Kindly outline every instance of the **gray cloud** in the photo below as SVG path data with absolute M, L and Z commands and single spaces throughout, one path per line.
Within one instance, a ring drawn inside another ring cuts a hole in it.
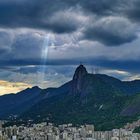
M 106 47 L 100 43 L 92 40 L 93 41 L 87 40 L 78 40 L 79 34 L 74 34 L 68 35 L 70 34 L 56 35 L 50 34 L 49 42 L 49 50 L 47 55 L 47 59 L 42 56 L 42 54 L 44 47 L 45 47 L 43 41 L 44 43 L 45 35 L 35 31 L 31 32 L 29 31 L 25 31 L 27 32 L 15 34 L 13 40 L 11 40 L 6 42 L 10 42 L 6 50 L 6 46 L 3 54 L 3 49 L 1 49 L 0 67 L 1 66 L 17 66 L 24 65 L 22 66 L 31 65 L 62 65 L 73 64 L 77 64 L 81 61 L 88 63 L 92 61 L 94 62 L 93 59 L 99 61 L 100 59 L 104 59 L 108 61 L 110 60 L 121 61 L 131 61 L 129 60 L 137 61 L 140 56 L 139 41 L 140 43 L 139 38 L 133 42 L 122 45 L 119 46 L 121 47 Z M 120 30 L 118 32 L 121 37 L 127 37 L 127 29 L 122 35 Z M 8 38 L 11 38 L 10 35 L 8 34 Z M 44 64 L 44 59 L 46 59 L 46 61 Z M 129 30 L 131 31 L 130 27 Z M 3 33 L 6 34 L 7 36 L 7 33 Z
M 42 1 L 34 0 L 31 1 L 27 0 L 0 0 L 0 5 L 0 67 L 3 72 L 0 75 L 4 80 L 4 77 L 10 80 L 18 79 L 21 75 L 20 81 L 25 81 L 33 84 L 37 81 L 32 81 L 32 79 L 36 79 L 36 74 L 41 74 L 43 65 L 46 65 L 45 74 L 46 78 L 48 76 L 45 80 L 55 84 L 54 82 L 62 76 L 61 83 L 68 80 L 72 75 L 76 66 L 72 65 L 78 65 L 81 61 L 86 65 L 94 66 L 103 69 L 120 70 L 137 74 L 139 71 L 139 63 L 140 51 L 139 46 L 140 42 L 139 35 L 139 7 L 140 3 L 139 0 L 99 0 L 79 0 L 81 1 L 73 0 L 52 0 L 54 1 L 46 0 L 40 0 Z M 45 63 L 42 63 L 43 59 L 42 54 L 45 36 L 50 34 L 49 51 L 47 59 Z M 10 73 L 4 73 L 5 70 L 10 71 Z M 15 76 L 18 72 L 19 76 Z
M 126 19 L 121 17 L 115 17 L 111 16 L 109 17 L 105 17 L 100 20 L 98 20 L 94 22 L 86 29 L 85 28 L 84 37 L 85 38 L 92 40 L 96 40 L 103 43 L 104 44 L 108 46 L 115 46 L 120 45 L 122 44 L 131 42 L 137 38 L 136 29 L 137 27 L 130 22 Z
M 20 28 L 25 27 L 29 28 L 45 30 L 49 30 L 55 33 L 70 33 L 76 31 L 80 28 L 85 28 L 86 32 L 85 33 L 87 38 L 93 38 L 97 40 L 102 43 L 109 45 L 118 45 L 133 41 L 136 37 L 136 33 L 129 30 L 133 25 L 133 23 L 139 23 L 139 7 L 140 3 L 139 0 L 128 0 L 127 2 L 124 0 L 118 0 L 114 1 L 110 0 L 100 0 L 102 1 L 94 0 L 88 0 L 90 1 L 83 0 L 79 1 L 75 0 L 69 0 L 65 1 L 57 0 L 50 1 L 48 0 L 44 0 L 40 1 L 36 0 L 31 1 L 23 0 L 20 1 L 14 0 L 11 1 L 7 0 L 6 1 L 2 0 L 0 3 L 0 26 L 6 28 Z M 108 24 L 104 23 L 105 25 L 92 26 L 88 28 L 82 23 L 85 22 L 90 25 L 95 24 L 87 20 L 83 21 L 82 17 L 78 18 L 80 13 L 84 17 L 94 18 L 96 15 L 97 19 L 96 20 L 102 21 L 102 17 L 103 19 L 110 16 L 115 17 L 126 18 L 129 22 L 129 20 L 134 22 L 130 24 L 124 23 L 118 20 Z M 122 30 L 122 25 L 125 26 L 126 24 L 125 30 L 129 31 L 125 34 L 121 35 L 118 31 Z M 109 26 L 113 26 L 110 30 Z
M 139 17 L 140 13 L 140 7 L 139 9 L 140 5 L 140 1 L 138 0 L 127 0 L 129 1 L 122 0 L 122 3 L 120 0 L 120 3 L 117 9 L 118 11 L 117 12 L 123 16 L 127 17 L 127 18 L 133 22 L 138 23 L 139 25 L 140 19 L 140 15 Z
M 9 51 L 10 46 L 9 48 L 10 44 L 11 46 L 11 39 L 10 35 L 6 32 L 0 31 L 0 42 L 1 46 L 0 49 L 0 53 L 3 54 L 8 51 Z
M 38 29 L 51 30 L 57 33 L 57 32 L 60 33 L 70 32 L 76 29 L 77 25 L 73 23 L 76 21 L 74 21 L 70 23 L 67 22 L 72 18 L 68 19 L 68 18 L 64 13 L 61 17 L 61 15 L 57 15 L 59 16 L 60 19 L 54 19 L 57 18 L 59 17 L 52 17 L 54 16 L 54 13 L 56 13 L 60 11 L 65 12 L 64 10 L 71 8 L 72 7 L 68 4 L 59 0 L 50 1 L 48 0 L 44 0 L 40 1 L 40 2 L 36 0 L 32 1 L 23 0 L 18 2 L 19 1 L 1 1 L 0 4 L 0 19 L 1 17 L 0 26 L 2 27 L 9 28 L 16 28 L 23 27 L 34 28 Z

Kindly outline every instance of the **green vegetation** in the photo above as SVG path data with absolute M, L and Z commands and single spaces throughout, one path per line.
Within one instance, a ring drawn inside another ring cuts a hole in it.
M 119 128 L 124 126 L 128 122 L 132 122 L 135 120 L 137 120 L 140 113 L 140 94 L 133 94 L 140 92 L 140 81 L 128 82 L 123 82 L 110 76 L 98 74 L 92 75 L 94 74 L 88 74 L 84 67 L 82 65 L 76 69 L 73 80 L 65 84 L 58 88 L 51 88 L 41 91 L 38 97 L 42 97 L 36 103 L 32 105 L 33 100 L 29 100 L 31 107 L 27 110 L 21 113 L 19 119 L 28 120 L 32 119 L 36 122 L 47 121 L 52 122 L 56 124 L 72 123 L 75 125 L 88 123 L 86 124 L 94 124 L 97 131 L 98 130 L 109 130 L 113 128 Z M 26 106 L 28 102 L 24 102 Z
M 123 126 L 128 122 L 132 122 L 138 118 L 136 116 L 132 117 L 126 117 L 120 116 L 120 113 L 122 109 L 127 98 L 127 96 L 123 96 L 111 94 L 108 96 L 104 96 L 106 95 L 101 96 L 94 94 L 87 94 L 89 95 L 83 97 L 79 96 L 72 96 L 65 94 L 62 95 L 60 95 L 50 98 L 51 99 L 46 99 L 35 106 L 34 106 L 27 112 L 23 115 L 24 119 L 28 119 L 32 118 L 36 121 L 35 122 L 47 120 L 56 124 L 71 123 L 76 124 L 74 125 L 87 123 L 90 124 L 94 124 L 96 128 L 96 130 L 110 130 L 113 128 L 119 128 Z
M 138 128 L 135 128 L 133 132 L 136 133 L 140 133 L 140 127 L 136 127 Z

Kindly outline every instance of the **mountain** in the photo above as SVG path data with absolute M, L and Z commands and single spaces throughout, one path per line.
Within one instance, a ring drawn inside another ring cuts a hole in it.
M 72 80 L 59 88 L 48 90 L 50 91 L 44 90 L 45 95 L 54 95 L 42 100 L 33 106 L 26 112 L 22 113 L 22 118 L 27 119 L 33 119 L 37 121 L 40 120 L 48 120 L 58 124 L 61 123 L 67 123 L 71 122 L 76 124 L 85 123 L 94 123 L 98 129 L 117 127 L 121 126 L 128 122 L 132 121 L 136 119 L 140 113 L 138 109 L 132 113 L 132 110 L 130 110 L 133 104 L 140 106 L 138 99 L 136 103 L 135 100 L 139 96 L 140 90 L 138 85 L 139 81 L 124 82 L 112 77 L 106 75 L 98 74 L 89 74 L 84 66 L 80 65 L 76 70 Z M 136 89 L 134 88 L 136 85 Z M 132 93 L 129 91 L 133 91 Z
M 10 116 L 11 115 L 18 115 L 28 109 L 33 105 L 39 101 L 40 99 L 41 101 L 42 96 L 40 96 L 41 89 L 38 87 L 34 87 L 32 88 L 28 88 L 16 94 L 11 94 L 0 96 L 0 118 L 6 118 Z
M 140 115 L 140 94 L 138 94 L 136 95 L 127 101 L 125 108 L 122 110 L 121 115 L 125 116 L 129 116 Z
M 107 75 L 101 74 L 89 74 L 84 66 L 80 64 L 77 68 L 71 81 L 70 81 L 58 88 L 39 89 L 38 87 L 34 87 L 31 89 L 27 89 L 21 92 L 14 95 L 6 95 L 0 97 L 0 103 L 3 107 L 0 106 L 0 112 L 2 112 L 0 115 L 6 117 L 12 114 L 16 114 L 21 118 L 25 120 L 32 119 L 35 121 L 43 121 L 48 120 L 58 124 L 63 123 L 69 123 L 69 122 L 77 124 L 86 123 L 94 123 L 98 129 L 110 129 L 114 127 L 119 127 L 138 118 L 140 114 L 140 82 L 139 80 L 133 81 L 121 81 L 113 77 Z M 14 105 L 13 102 L 13 98 L 14 100 Z

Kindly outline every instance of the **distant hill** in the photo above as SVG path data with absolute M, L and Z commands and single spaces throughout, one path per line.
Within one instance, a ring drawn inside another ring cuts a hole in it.
M 48 120 L 58 124 L 63 123 L 67 123 L 71 122 L 76 124 L 89 123 L 94 123 L 97 129 L 110 129 L 113 127 L 119 127 L 123 125 L 128 122 L 132 121 L 138 118 L 140 114 L 140 80 L 134 81 L 130 81 L 124 82 L 117 79 L 116 78 L 101 74 L 89 74 L 84 66 L 80 64 L 77 68 L 71 81 L 65 84 L 58 88 L 50 88 L 42 90 L 36 87 L 31 89 L 27 89 L 15 95 L 6 95 L 0 97 L 0 103 L 3 107 L 0 106 L 0 112 L 2 112 L 0 116 L 8 117 L 11 114 L 17 114 L 21 118 L 25 120 L 32 119 L 36 121 L 43 121 Z M 12 101 L 12 100 L 14 99 L 14 105 Z
M 0 117 L 1 119 L 5 118 L 3 119 L 10 117 L 8 116 L 18 115 L 28 109 L 33 105 L 38 102 L 38 101 L 42 99 L 43 96 L 40 96 L 41 91 L 42 91 L 41 89 L 37 87 L 32 87 L 34 88 L 28 88 L 16 94 L 11 94 L 0 96 Z

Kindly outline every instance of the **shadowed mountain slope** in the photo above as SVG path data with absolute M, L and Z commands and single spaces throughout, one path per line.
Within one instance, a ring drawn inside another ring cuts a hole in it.
M 94 123 L 99 129 L 117 127 L 121 126 L 127 122 L 131 121 L 138 118 L 140 114 L 140 93 L 140 82 L 139 80 L 127 82 L 124 82 L 112 77 L 102 74 L 89 74 L 84 66 L 80 64 L 77 68 L 71 81 L 65 84 L 58 88 L 38 89 L 40 88 L 34 87 L 31 89 L 27 89 L 15 95 L 6 95 L 0 97 L 0 112 L 2 112 L 0 116 L 8 116 L 11 114 L 16 114 L 20 116 L 19 118 L 26 119 L 24 120 L 32 119 L 36 121 L 43 121 L 48 120 L 58 124 L 63 123 L 67 123 L 71 122 L 76 124 L 87 123 Z

